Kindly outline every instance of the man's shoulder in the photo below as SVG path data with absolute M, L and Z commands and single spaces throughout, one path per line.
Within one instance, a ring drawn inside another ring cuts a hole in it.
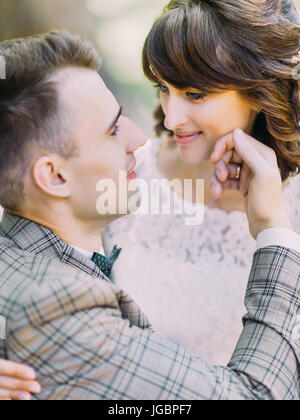
M 80 275 L 81 271 L 72 268 L 63 263 L 57 258 L 47 257 L 41 254 L 36 254 L 33 252 L 28 252 L 25 250 L 20 248 L 12 241 L 0 235 L 0 270 L 2 274 L 1 277 L 0 282 L 7 277 L 5 270 L 10 266 L 10 278 L 19 278 L 23 280 L 34 281 L 38 284 L 46 283 L 54 277 L 60 277 L 60 274 L 70 275 L 74 276 L 74 274 Z
M 111 284 L 100 279 L 92 276 L 79 269 L 74 268 L 62 262 L 57 258 L 49 258 L 42 255 L 29 253 L 19 248 L 11 241 L 1 236 L 0 244 L 0 313 L 7 316 L 21 310 L 36 309 L 55 314 L 74 310 L 76 301 L 76 310 L 87 309 L 92 305 L 106 306 L 108 300 L 112 306 L 117 307 L 118 305 L 115 287 Z

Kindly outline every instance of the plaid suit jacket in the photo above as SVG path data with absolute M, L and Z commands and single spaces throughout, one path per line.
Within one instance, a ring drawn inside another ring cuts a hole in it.
M 0 228 L 0 314 L 6 321 L 6 339 L 1 341 L 0 356 L 18 362 L 23 362 L 34 368 L 43 387 L 42 393 L 34 398 L 39 399 L 109 399 L 117 400 L 144 399 L 162 400 L 223 399 L 299 399 L 299 358 L 300 354 L 299 321 L 300 255 L 295 251 L 277 246 L 261 249 L 255 253 L 246 296 L 247 314 L 244 319 L 244 330 L 228 367 L 209 366 L 198 358 L 190 355 L 181 347 L 153 333 L 149 323 L 134 302 L 103 275 L 94 263 L 82 255 L 49 230 L 33 222 L 4 212 Z

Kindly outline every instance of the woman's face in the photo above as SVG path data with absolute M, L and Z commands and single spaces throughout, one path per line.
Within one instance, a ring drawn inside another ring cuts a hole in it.
M 241 96 L 237 91 L 225 91 L 221 93 L 211 94 L 205 96 L 195 89 L 179 90 L 165 82 L 158 86 L 160 90 L 160 99 L 165 117 L 165 127 L 174 133 L 174 140 L 177 142 L 179 154 L 183 161 L 190 164 L 198 164 L 210 159 L 214 146 L 218 139 L 239 127 L 249 134 L 250 134 L 257 116 L 257 112 L 252 104 Z

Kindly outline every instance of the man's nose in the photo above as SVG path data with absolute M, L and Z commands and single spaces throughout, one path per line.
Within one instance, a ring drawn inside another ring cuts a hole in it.
M 147 141 L 147 136 L 145 132 L 131 120 L 126 118 L 129 130 L 128 135 L 127 153 L 132 153 L 134 152 L 141 147 L 144 146 Z
M 188 121 L 185 105 L 179 98 L 173 97 L 173 99 L 170 95 L 168 102 L 166 103 L 164 108 L 165 118 L 164 124 L 167 129 L 174 132 L 174 131 L 187 125 Z

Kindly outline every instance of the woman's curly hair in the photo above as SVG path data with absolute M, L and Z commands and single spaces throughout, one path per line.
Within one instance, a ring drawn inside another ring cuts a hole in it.
M 143 64 L 145 75 L 152 81 L 156 83 L 166 82 L 180 89 L 195 88 L 206 94 L 228 90 L 236 90 L 252 101 L 259 112 L 252 134 L 257 139 L 271 148 L 276 152 L 283 182 L 293 173 L 298 173 L 300 165 L 299 129 L 300 107 L 298 81 L 300 77 L 298 55 L 300 47 L 300 20 L 298 12 L 292 0 L 172 0 L 153 26 L 145 42 L 143 53 Z M 164 126 L 164 116 L 161 106 L 155 112 L 157 123 L 156 129 L 158 136 L 167 130 Z

